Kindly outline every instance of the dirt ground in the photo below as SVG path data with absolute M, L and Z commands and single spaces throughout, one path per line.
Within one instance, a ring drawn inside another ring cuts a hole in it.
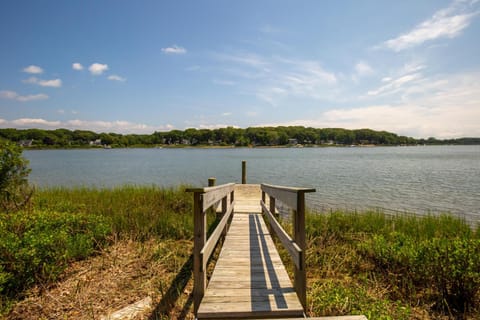
M 146 242 L 120 241 L 91 258 L 73 263 L 64 273 L 60 280 L 53 285 L 47 286 L 37 286 L 29 291 L 26 298 L 14 306 L 7 319 L 193 319 L 191 296 L 192 286 L 191 272 L 189 266 L 192 262 L 190 255 L 192 246 L 190 241 L 155 241 L 151 240 Z M 117 311 L 139 301 L 144 303 L 133 312 L 127 312 L 127 316 L 120 317 Z

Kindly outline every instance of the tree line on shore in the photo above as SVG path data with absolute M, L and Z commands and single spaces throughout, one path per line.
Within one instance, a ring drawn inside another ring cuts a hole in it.
M 417 139 L 385 131 L 377 131 L 369 129 L 357 129 L 353 130 L 338 128 L 315 128 L 299 126 L 280 126 L 278 127 L 250 127 L 245 129 L 230 127 L 214 129 L 197 129 L 191 128 L 184 130 L 174 130 L 149 134 L 134 134 L 100 133 L 84 130 L 57 129 L 53 130 L 33 129 L 16 129 L 12 128 L 0 129 L 0 138 L 15 142 L 25 147 L 69 148 L 94 146 L 130 147 L 137 146 L 177 145 L 184 146 L 267 146 L 310 145 L 403 145 L 432 144 L 480 144 L 480 138 L 465 138 L 441 140 L 432 137 L 427 139 Z

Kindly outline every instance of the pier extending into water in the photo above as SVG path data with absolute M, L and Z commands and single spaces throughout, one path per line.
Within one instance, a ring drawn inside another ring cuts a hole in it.
M 300 188 L 277 186 L 266 184 L 246 184 L 246 165 L 242 162 L 242 184 L 230 183 L 214 187 L 214 179 L 209 180 L 209 187 L 186 189 L 194 195 L 194 312 L 197 319 L 266 318 L 305 318 L 306 292 L 307 287 L 305 263 L 305 194 L 316 190 L 311 188 Z M 280 202 L 292 210 L 292 237 L 278 223 L 276 206 Z M 281 242 L 289 254 L 294 266 L 293 284 L 290 279 L 273 240 L 273 234 Z M 223 245 L 210 278 L 207 283 L 208 263 L 219 241 L 224 236 Z M 215 210 L 219 216 L 217 226 L 207 239 L 207 210 Z M 324 318 L 325 319 L 347 319 L 356 320 L 367 319 L 363 316 Z

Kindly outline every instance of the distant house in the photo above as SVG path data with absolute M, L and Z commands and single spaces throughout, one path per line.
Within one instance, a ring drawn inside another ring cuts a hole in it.
M 102 146 L 102 142 L 101 139 L 97 139 L 95 140 L 93 142 L 93 140 L 89 142 L 89 145 L 92 146 Z
M 32 147 L 33 143 L 33 139 L 28 139 L 30 140 L 21 140 L 19 143 L 20 146 L 23 147 Z
M 292 139 L 288 139 L 288 144 L 291 145 L 296 145 L 298 144 L 298 140 L 294 138 L 290 138 Z

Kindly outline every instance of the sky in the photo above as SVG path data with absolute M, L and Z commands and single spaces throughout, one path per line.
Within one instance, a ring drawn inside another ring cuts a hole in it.
M 388 131 L 417 138 L 480 137 L 480 0 L 324 1 L 268 0 L 217 1 L 37 0 L 1 0 L 0 5 L 0 128 L 83 129 L 97 132 L 150 133 L 175 129 L 296 125 L 319 128 L 331 127 L 353 129 L 368 128 Z

